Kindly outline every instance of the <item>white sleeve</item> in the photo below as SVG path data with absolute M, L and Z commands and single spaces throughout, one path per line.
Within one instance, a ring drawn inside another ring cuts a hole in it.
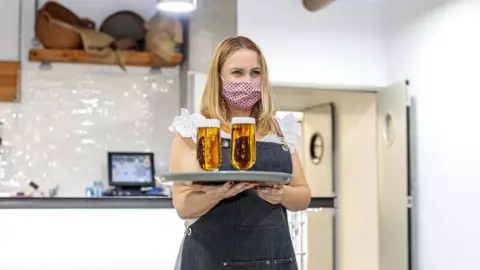
M 277 118 L 280 128 L 283 133 L 286 142 L 292 154 L 296 151 L 297 144 L 301 136 L 302 130 L 301 131 L 301 126 L 298 122 L 294 114 L 287 114 L 283 119 Z
M 176 133 L 185 138 L 192 138 L 192 140 L 196 145 L 197 137 L 197 127 L 194 120 L 201 119 L 206 119 L 203 115 L 199 113 L 190 114 L 187 109 L 181 109 L 180 115 L 174 118 L 172 123 L 169 128 L 170 131 Z

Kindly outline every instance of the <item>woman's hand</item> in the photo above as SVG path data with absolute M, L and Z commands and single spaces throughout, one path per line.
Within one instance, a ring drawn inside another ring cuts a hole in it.
M 214 201 L 220 201 L 227 198 L 232 197 L 244 191 L 257 186 L 257 184 L 253 183 L 244 182 L 235 184 L 231 181 L 229 181 L 223 185 L 206 185 L 204 184 L 192 183 L 191 187 L 193 191 L 204 193 L 206 197 Z
M 282 185 L 273 185 L 275 186 L 265 187 L 256 187 L 257 194 L 264 200 L 272 204 L 279 204 L 283 202 L 285 193 L 284 192 L 284 186 Z

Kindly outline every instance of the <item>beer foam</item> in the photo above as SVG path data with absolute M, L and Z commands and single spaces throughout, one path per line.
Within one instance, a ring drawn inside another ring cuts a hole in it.
M 233 117 L 231 121 L 233 125 L 234 124 L 251 124 L 255 125 L 256 121 L 255 118 L 249 117 Z
M 196 118 L 195 123 L 198 128 L 220 128 L 220 121 L 217 119 L 197 119 Z

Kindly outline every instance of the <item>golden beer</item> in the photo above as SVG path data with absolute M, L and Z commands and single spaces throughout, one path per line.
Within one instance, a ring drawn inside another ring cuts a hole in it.
M 197 160 L 200 167 L 204 170 L 208 171 L 212 171 L 216 170 L 220 167 L 222 159 L 221 142 L 220 121 L 216 119 L 204 119 L 196 122 L 197 128 Z
M 255 118 L 247 117 L 236 117 L 232 118 L 231 149 L 231 163 L 236 169 L 241 170 L 248 170 L 255 164 L 256 160 L 256 147 L 255 124 Z

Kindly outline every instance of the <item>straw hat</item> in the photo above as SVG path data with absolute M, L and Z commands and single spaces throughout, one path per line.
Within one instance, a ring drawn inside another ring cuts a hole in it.
M 62 27 L 72 30 L 76 32 L 80 35 L 85 52 L 89 55 L 101 59 L 101 62 L 105 64 L 118 64 L 122 70 L 126 71 L 125 62 L 125 56 L 124 52 L 119 51 L 115 43 L 115 40 L 110 36 L 94 29 L 91 29 L 78 26 L 74 26 L 58 20 L 53 19 L 51 22 Z
M 144 25 L 147 30 L 147 32 L 145 39 L 146 45 L 146 50 L 152 52 L 161 58 L 169 62 L 177 50 L 177 45 L 183 44 L 183 27 L 181 21 L 177 18 L 158 12 Z

